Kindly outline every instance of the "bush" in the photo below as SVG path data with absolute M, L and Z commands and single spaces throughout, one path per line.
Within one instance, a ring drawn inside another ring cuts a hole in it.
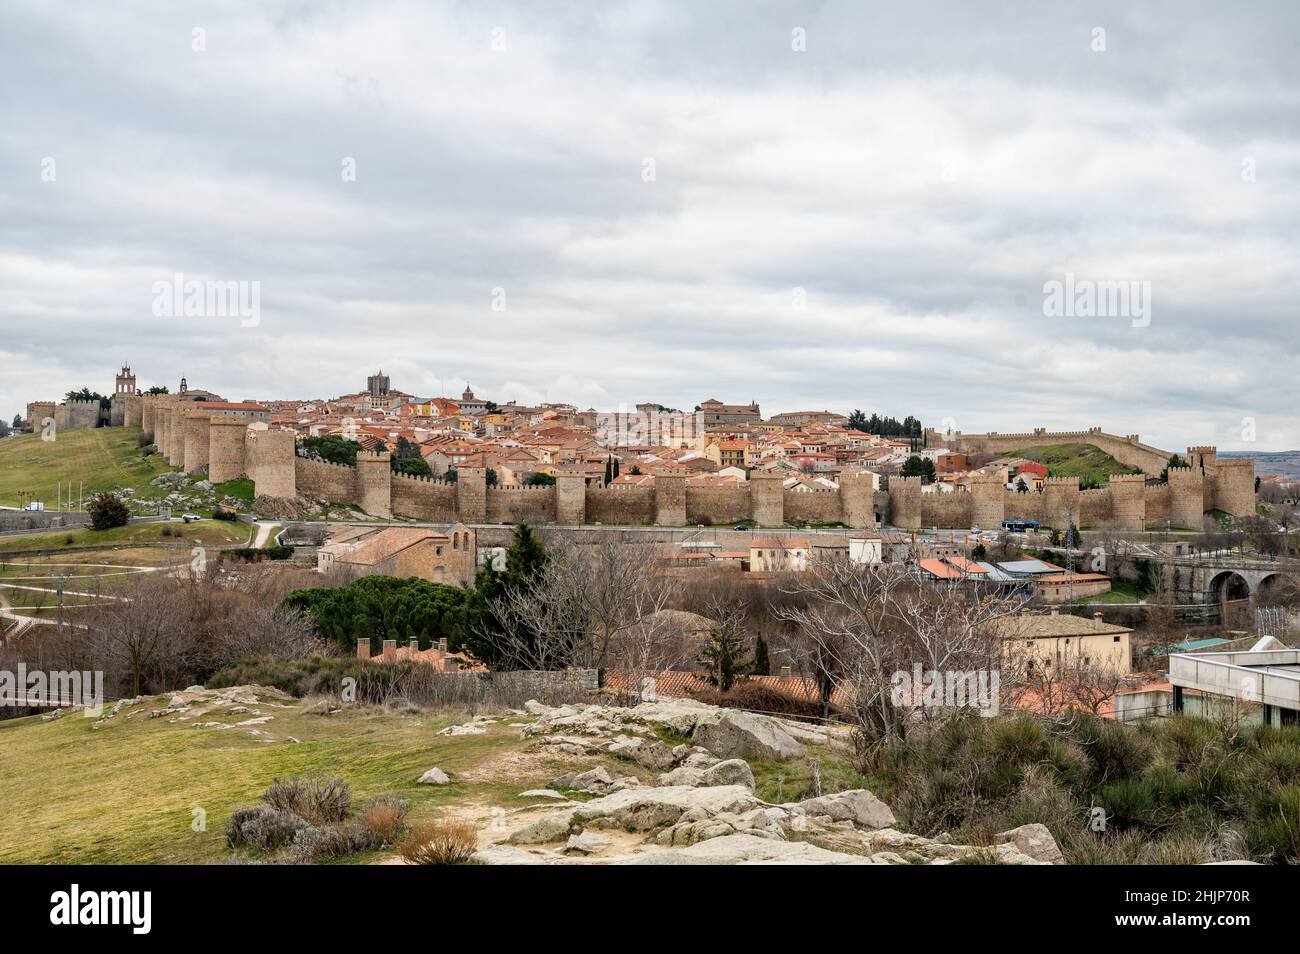
M 468 863 L 477 848 L 477 833 L 473 825 L 467 822 L 454 820 L 440 820 L 416 825 L 402 842 L 400 848 L 401 855 L 408 864 L 425 865 L 455 865 Z
M 340 858 L 379 847 L 366 827 L 355 820 L 334 826 L 309 826 L 301 829 L 295 834 L 288 858 L 294 863 L 311 864 L 326 860 Z
M 369 832 L 372 842 L 377 846 L 393 845 L 406 827 L 407 801 L 390 795 L 382 795 L 370 800 L 363 809 L 359 821 Z
M 226 838 L 231 848 L 248 845 L 263 851 L 272 851 L 291 843 L 299 831 L 309 826 L 308 822 L 295 813 L 279 809 L 270 805 L 260 805 L 249 808 L 239 808 L 231 815 L 226 828 Z
M 219 505 L 213 509 L 213 519 L 227 521 L 236 521 L 238 518 L 238 512 L 233 508 L 227 506 Z
M 118 495 L 106 492 L 101 492 L 92 497 L 86 508 L 91 517 L 92 527 L 97 530 L 102 530 L 125 525 L 130 521 L 130 510 Z
M 317 826 L 345 820 L 350 813 L 351 799 L 349 787 L 341 778 L 322 776 L 296 776 L 283 780 L 276 778 L 262 795 L 262 802 L 274 809 L 292 813 Z

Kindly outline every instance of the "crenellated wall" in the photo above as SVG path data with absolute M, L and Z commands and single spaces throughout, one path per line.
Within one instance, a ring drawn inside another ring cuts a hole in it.
M 245 447 L 244 433 L 246 429 L 246 422 L 218 417 L 213 417 L 210 422 L 209 434 L 208 479 L 216 484 L 244 476 L 246 471 L 244 459 Z
M 593 483 L 586 488 L 586 522 L 610 525 L 650 525 L 656 522 L 655 489 L 640 486 L 614 485 L 604 487 Z
M 552 524 L 557 522 L 555 488 L 546 486 L 511 485 L 502 485 L 495 487 L 488 487 L 486 491 L 486 523 L 509 523 Z
M 688 483 L 685 494 L 687 525 L 713 525 L 732 524 L 751 519 L 752 509 L 750 487 L 745 484 L 710 486 L 694 486 Z
M 455 522 L 457 517 L 456 496 L 456 484 L 432 477 L 418 477 L 401 474 L 392 474 L 391 506 L 395 513 L 430 522 L 447 523 Z
M 287 430 L 250 427 L 245 430 L 245 464 L 249 477 L 254 480 L 257 495 L 292 499 L 298 497 L 297 478 L 297 465 L 301 458 L 296 457 L 296 438 L 294 432 Z
M 1170 453 L 1141 442 L 1139 435 L 1118 436 L 1105 432 L 1098 426 L 1081 431 L 1049 431 L 1044 428 L 1036 428 L 1031 431 L 1007 434 L 992 432 L 981 434 L 965 434 L 959 431 L 945 433 L 928 428 L 924 431 L 927 446 L 948 448 L 958 452 L 1004 454 L 1030 447 L 1071 443 L 1087 443 L 1098 447 L 1125 465 L 1135 467 L 1152 476 L 1159 476 L 1170 457 Z
M 183 441 L 183 459 L 182 466 L 185 471 L 192 474 L 206 472 L 209 460 L 211 417 L 208 413 L 187 407 L 182 413 Z
M 692 486 L 684 476 L 659 476 L 652 487 L 615 485 L 607 487 L 578 475 L 560 474 L 554 486 L 487 486 L 484 468 L 459 468 L 456 483 L 391 473 L 387 452 L 359 453 L 356 468 L 295 456 L 294 432 L 247 426 L 241 461 L 229 424 L 207 421 L 210 477 L 226 480 L 243 472 L 257 482 L 257 493 L 292 497 L 298 494 L 356 506 L 371 516 L 400 515 L 433 522 L 638 525 L 724 525 L 752 520 L 759 526 L 841 523 L 862 529 L 883 522 L 902 529 L 996 527 L 1005 519 L 1029 520 L 1053 527 L 1074 526 L 1134 530 L 1171 526 L 1200 528 L 1205 511 L 1215 506 L 1239 516 L 1253 512 L 1253 463 L 1247 459 L 1217 460 L 1199 448 L 1192 467 L 1170 469 L 1167 484 L 1139 474 L 1113 476 L 1106 487 L 1081 491 L 1077 477 L 1046 479 L 1041 491 L 1020 492 L 1006 488 L 999 477 L 976 477 L 968 490 L 923 492 L 921 478 L 894 476 L 883 491 L 875 490 L 875 474 L 842 474 L 839 489 L 810 491 L 784 490 L 781 475 L 754 473 L 748 482 Z M 169 436 L 183 410 L 158 402 L 153 413 L 160 441 Z M 220 466 L 211 471 L 214 452 Z

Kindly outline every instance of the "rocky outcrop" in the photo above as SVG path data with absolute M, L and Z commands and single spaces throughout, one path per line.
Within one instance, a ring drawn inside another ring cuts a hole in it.
M 566 753 L 612 756 L 658 774 L 656 785 L 631 776 L 616 778 L 603 766 L 555 778 L 549 789 L 526 792 L 523 797 L 561 799 L 571 792 L 597 796 L 589 801 L 561 802 L 508 835 L 504 842 L 483 848 L 474 858 L 484 864 L 739 864 L 762 863 L 843 864 L 1062 864 L 1059 849 L 1044 825 L 1027 825 L 1001 834 L 993 846 L 952 845 L 945 835 L 935 840 L 899 831 L 891 808 L 867 789 L 834 792 L 794 803 L 770 804 L 756 797 L 755 771 L 746 759 L 785 760 L 805 758 L 804 743 L 834 745 L 833 729 L 810 728 L 774 718 L 682 700 L 666 700 L 634 707 L 588 706 L 549 707 L 531 700 L 525 707 L 536 721 L 521 726 L 524 737 Z M 664 742 L 667 733 L 689 737 L 692 744 Z M 618 847 L 599 831 L 619 832 Z M 518 811 L 535 813 L 537 805 Z M 637 839 L 629 849 L 627 834 Z
M 828 818 L 832 821 L 850 821 L 857 828 L 867 830 L 891 828 L 897 823 L 892 809 L 866 789 L 857 789 L 830 794 L 800 802 L 798 806 L 806 816 Z
M 1046 826 L 1038 823 L 1027 824 L 1001 833 L 996 837 L 999 843 L 1010 843 L 1021 853 L 1040 862 L 1050 864 L 1065 864 L 1065 859 L 1054 838 Z
M 806 753 L 803 746 L 787 733 L 781 725 L 772 719 L 736 710 L 714 709 L 699 716 L 693 730 L 692 741 L 721 759 L 748 758 L 764 758 L 780 760 L 800 758 Z

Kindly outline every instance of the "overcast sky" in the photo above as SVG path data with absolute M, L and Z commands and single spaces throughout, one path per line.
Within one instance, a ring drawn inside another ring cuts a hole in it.
M 0 413 L 85 385 L 108 393 L 115 365 L 130 361 L 143 385 L 189 382 L 232 398 L 326 397 L 357 390 L 381 366 L 397 387 L 426 397 L 473 388 L 494 401 L 562 400 L 606 409 L 647 400 L 688 408 L 709 397 L 776 410 L 862 408 L 970 431 L 1099 426 L 1175 449 L 1202 442 L 1239 450 L 1300 448 L 1300 386 L 1296 363 L 1300 203 L 1300 4 L 963 2 L 451 3 L 278 2 L 57 4 L 4 0 L 0 23 Z M 236 317 L 155 315 L 156 283 L 185 280 L 260 283 L 257 325 Z M 1045 282 L 1150 282 L 1147 317 L 1045 315 Z

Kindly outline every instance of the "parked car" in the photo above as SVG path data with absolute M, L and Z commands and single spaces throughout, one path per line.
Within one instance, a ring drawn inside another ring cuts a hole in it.
M 181 516 L 185 523 L 189 523 L 201 520 L 201 516 L 193 513 L 186 513 Z
M 750 528 L 742 524 L 741 525 L 737 525 L 733 528 L 735 531 L 744 532 L 749 530 Z

